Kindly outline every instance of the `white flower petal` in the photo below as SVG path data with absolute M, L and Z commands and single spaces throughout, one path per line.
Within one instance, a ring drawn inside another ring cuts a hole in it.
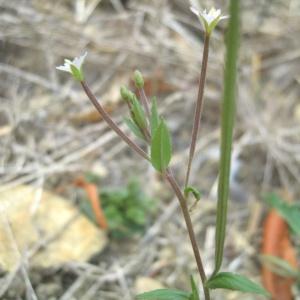
M 57 66 L 56 69 L 66 72 L 72 73 L 71 72 L 71 70 L 70 65 L 64 65 L 60 66 Z
M 230 16 L 228 15 L 226 16 L 224 16 L 220 17 L 220 20 L 228 19 Z
M 219 22 L 220 21 L 224 19 L 226 19 L 230 16 L 222 16 L 221 11 L 220 9 L 217 9 L 213 7 L 208 11 L 209 10 L 204 9 L 202 12 L 197 9 L 192 3 L 194 2 L 190 1 L 192 5 L 190 7 L 191 11 L 198 16 L 204 28 L 207 33 L 210 33 Z
M 209 11 L 209 13 L 207 14 L 214 15 L 215 15 L 216 11 L 216 10 L 213 6 Z
M 67 65 L 71 64 L 72 62 L 72 61 L 68 59 L 64 59 L 64 64 Z
M 64 59 L 64 65 L 56 67 L 58 70 L 70 73 L 78 80 L 83 80 L 83 74 L 81 70 L 82 65 L 87 55 L 87 52 L 85 52 L 82 56 L 74 58 L 74 60 L 72 61 L 68 59 Z M 73 67 L 74 67 L 80 72 L 74 73 L 73 74 L 72 67 Z
M 77 69 L 81 69 L 81 67 L 87 55 L 87 52 L 85 52 L 82 56 L 78 57 L 75 58 L 72 63 Z
M 215 19 L 215 16 L 209 14 L 205 16 L 204 17 L 207 22 L 209 26 L 211 22 L 212 23 Z

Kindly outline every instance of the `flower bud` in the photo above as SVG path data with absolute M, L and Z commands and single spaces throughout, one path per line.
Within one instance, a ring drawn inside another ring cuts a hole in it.
M 129 101 L 129 95 L 130 91 L 128 90 L 126 86 L 121 86 L 120 90 L 120 94 L 123 100 L 128 101 Z
M 144 87 L 144 80 L 142 75 L 140 71 L 136 70 L 134 73 L 134 78 L 135 86 L 139 89 L 140 89 Z

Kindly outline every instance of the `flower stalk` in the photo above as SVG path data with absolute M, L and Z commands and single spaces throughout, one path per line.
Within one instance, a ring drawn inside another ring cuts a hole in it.
M 192 133 L 189 155 L 189 157 L 187 171 L 185 181 L 185 188 L 189 185 L 189 181 L 192 163 L 195 152 L 196 145 L 199 129 L 200 127 L 201 117 L 203 109 L 203 99 L 205 86 L 207 67 L 208 62 L 209 50 L 210 35 L 207 33 L 205 35 L 201 70 L 199 82 L 199 87 L 197 100 L 194 118 Z
M 123 140 L 128 144 L 128 146 L 141 156 L 149 162 L 149 158 L 146 152 L 141 148 L 122 131 L 119 127 L 111 118 L 94 95 L 85 81 L 84 81 L 79 82 L 81 83 L 82 87 L 89 99 L 97 110 L 101 116 L 106 122 L 111 129 Z
M 149 101 L 146 95 L 144 88 L 144 79 L 140 71 L 136 70 L 134 73 L 134 79 L 135 85 L 138 91 L 140 98 L 142 104 L 145 110 L 148 121 L 150 121 L 150 114 Z
M 213 6 L 208 12 L 206 9 L 202 12 L 192 5 L 191 5 L 190 9 L 198 18 L 202 25 L 205 32 L 204 41 L 204 45 L 201 70 L 199 82 L 199 87 L 195 113 L 190 147 L 188 164 L 186 176 L 185 181 L 185 188 L 187 188 L 189 181 L 192 163 L 195 151 L 198 134 L 200 126 L 201 118 L 203 107 L 203 100 L 204 92 L 206 77 L 207 66 L 208 62 L 209 48 L 210 37 L 213 31 L 220 21 L 228 18 L 228 16 L 222 16 L 220 9 L 215 9 Z

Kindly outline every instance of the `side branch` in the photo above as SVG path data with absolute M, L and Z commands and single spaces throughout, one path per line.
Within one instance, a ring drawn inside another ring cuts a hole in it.
M 94 95 L 89 88 L 86 82 L 81 80 L 81 84 L 86 94 L 94 106 L 102 117 L 107 123 L 110 128 L 123 140 L 127 143 L 130 148 L 131 148 L 141 156 L 145 159 L 149 161 L 149 158 L 146 152 L 142 149 L 124 133 L 118 126 L 111 118 L 108 113 L 107 113 Z

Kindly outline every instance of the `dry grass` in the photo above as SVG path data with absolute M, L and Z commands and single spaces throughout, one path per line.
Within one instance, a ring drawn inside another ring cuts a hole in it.
M 118 96 L 119 85 L 130 81 L 132 71 L 138 67 L 153 84 L 152 92 L 158 87 L 159 104 L 166 117 L 174 135 L 175 156 L 173 161 L 179 180 L 183 180 L 190 132 L 202 46 L 197 20 L 189 13 L 187 1 L 175 0 L 130 0 L 125 7 L 120 0 L 52 0 L 0 0 L 0 98 L 0 135 L 1 183 L 15 186 L 24 183 L 54 189 L 62 186 L 79 173 L 90 170 L 104 174 L 103 185 L 123 185 L 127 176 L 145 174 L 146 190 L 155 194 L 161 193 L 162 183 L 145 163 L 137 164 L 135 155 L 127 151 L 125 145 L 101 122 L 94 123 L 87 120 L 92 108 L 77 84 L 55 70 L 55 66 L 61 63 L 64 57 L 74 57 L 87 49 L 89 53 L 85 70 L 92 89 L 113 111 L 114 118 L 121 123 L 125 110 Z M 262 207 L 260 198 L 261 193 L 280 189 L 287 191 L 293 199 L 299 199 L 300 157 L 300 79 L 299 75 L 300 59 L 300 12 L 293 1 L 259 1 L 243 0 L 243 36 L 241 48 L 238 114 L 233 159 L 232 198 L 225 263 L 227 269 L 248 274 L 259 281 L 259 270 L 257 262 Z M 1 293 L 8 299 L 18 299 L 8 293 L 25 281 L 27 299 L 84 299 L 118 299 L 121 293 L 124 299 L 133 299 L 135 278 L 154 274 L 165 285 L 185 287 L 186 281 L 185 275 L 196 270 L 186 235 L 186 231 L 175 199 L 160 202 L 160 213 L 143 238 L 128 245 L 111 245 L 112 252 L 103 254 L 95 263 L 71 264 L 51 273 L 52 285 L 58 283 L 57 291 L 48 296 L 43 296 L 43 280 L 32 278 L 40 271 L 30 271 L 30 261 L 20 265 L 20 271 L 2 276 L 3 287 Z M 204 193 L 205 198 L 193 214 L 200 246 L 204 255 L 208 270 L 212 268 L 213 256 L 215 191 L 217 175 L 219 124 L 219 105 L 222 87 L 225 21 L 213 37 L 209 63 L 203 126 L 192 178 Z M 235 293 L 227 293 L 226 299 L 240 299 Z M 225 1 L 214 1 L 216 6 L 226 8 Z M 70 189 L 64 192 L 74 199 L 75 195 Z M 224 299 L 224 294 L 216 294 L 216 299 Z M 247 295 L 242 299 L 257 299 Z M 213 1 L 203 1 L 207 6 Z M 35 282 L 32 287 L 29 278 Z

